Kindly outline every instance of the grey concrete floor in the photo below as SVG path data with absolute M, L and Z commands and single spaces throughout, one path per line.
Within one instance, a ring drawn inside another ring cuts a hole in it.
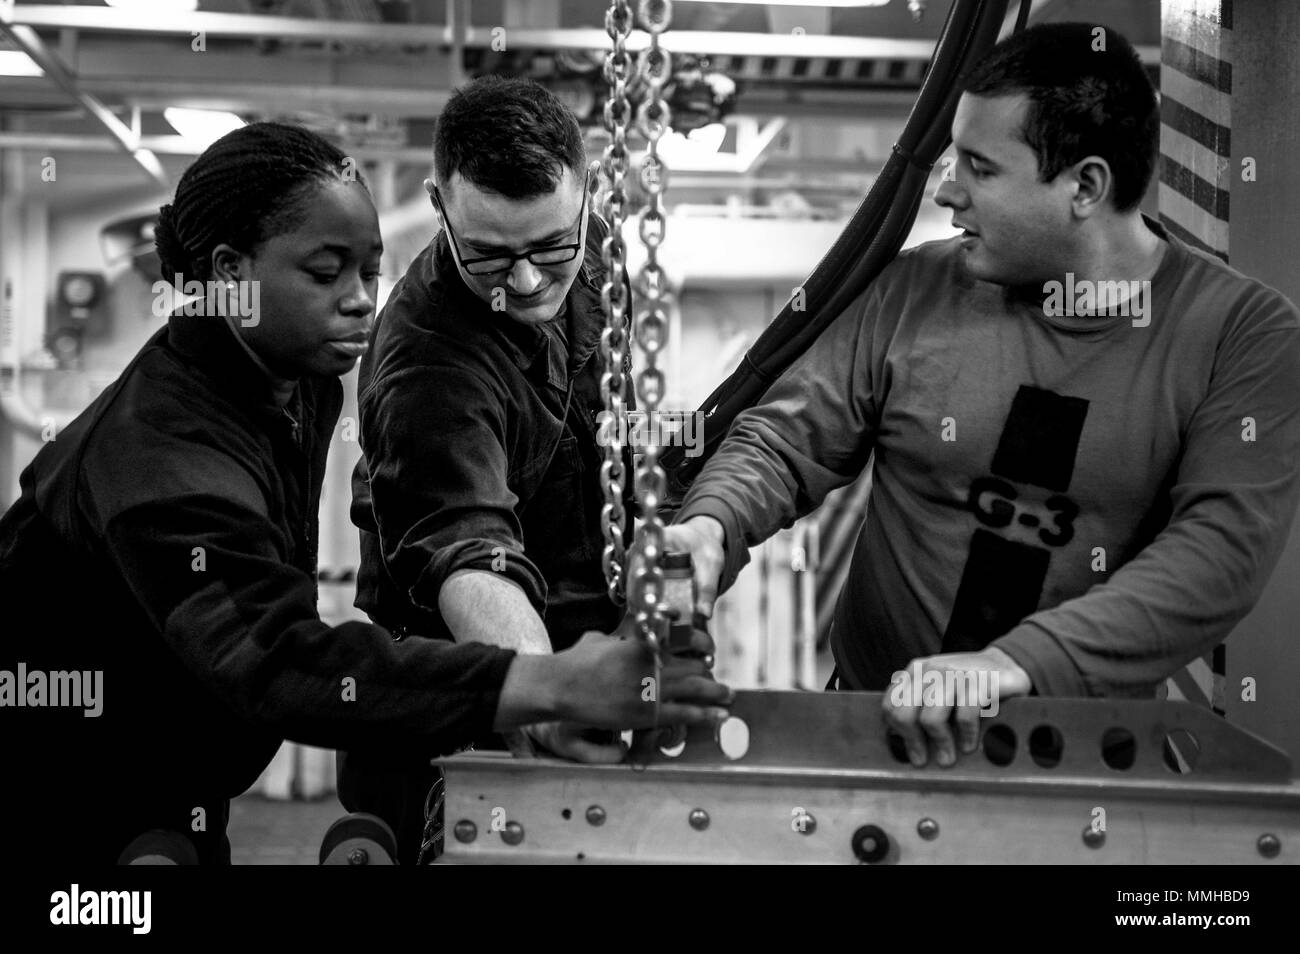
M 320 845 L 328 826 L 347 813 L 334 795 L 311 801 L 280 801 L 249 794 L 232 801 L 228 834 L 232 848 L 232 863 L 238 865 L 317 865 Z

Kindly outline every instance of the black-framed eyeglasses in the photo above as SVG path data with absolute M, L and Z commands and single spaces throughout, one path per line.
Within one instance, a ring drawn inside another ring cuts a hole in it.
M 485 258 L 467 259 L 461 253 L 438 189 L 435 184 L 431 194 L 447 230 L 450 243 L 462 266 L 468 274 L 479 276 L 497 274 L 511 270 L 519 259 L 526 259 L 535 266 L 548 266 L 562 264 L 572 261 L 578 254 L 584 243 L 581 229 L 577 243 L 533 249 L 518 254 L 508 253 Z M 566 231 L 571 232 L 584 223 L 590 176 L 589 170 L 584 180 L 582 195 L 583 200 L 577 221 Z

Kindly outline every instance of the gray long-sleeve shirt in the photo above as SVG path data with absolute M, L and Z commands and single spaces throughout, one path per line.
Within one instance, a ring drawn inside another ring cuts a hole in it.
M 677 519 L 707 514 L 723 523 L 728 541 L 724 590 L 748 559 L 747 549 L 816 507 L 830 490 L 852 481 L 872 459 L 872 497 L 834 617 L 832 642 L 842 679 L 851 688 L 880 689 L 913 658 L 995 644 L 1027 670 L 1038 692 L 1059 695 L 1151 695 L 1162 679 L 1221 641 L 1255 603 L 1279 556 L 1300 497 L 1300 314 L 1285 297 L 1150 225 L 1171 243 L 1152 282 L 1148 317 L 1048 317 L 1043 308 L 963 273 L 957 239 L 905 250 L 767 393 L 761 405 L 744 413 L 696 482 Z

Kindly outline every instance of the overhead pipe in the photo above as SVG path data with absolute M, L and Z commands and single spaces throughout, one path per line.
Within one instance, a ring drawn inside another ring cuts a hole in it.
M 0 5 L 0 32 L 6 35 L 44 71 L 45 75 L 85 108 L 127 154 L 155 181 L 165 190 L 170 191 L 171 187 L 168 177 L 156 155 L 140 145 L 138 131 L 127 126 L 100 101 L 80 88 L 77 81 L 63 63 L 44 43 L 32 28 L 14 23 L 17 12 L 12 6 Z
M 9 16 L 13 23 L 40 28 L 157 36 L 170 35 L 189 37 L 199 32 L 211 37 L 294 40 L 299 42 L 348 43 L 405 47 L 424 45 L 449 46 L 460 43 L 469 48 L 489 48 L 500 39 L 494 27 L 472 26 L 459 11 L 449 24 L 415 23 L 383 23 L 289 17 L 247 13 L 135 11 L 101 6 L 24 4 L 15 6 Z M 928 60 L 934 50 L 929 40 L 810 34 L 799 37 L 799 56 L 813 58 L 870 58 Z M 711 55 L 790 56 L 789 35 L 735 31 L 691 30 L 674 34 L 673 53 Z M 610 39 L 603 28 L 508 27 L 511 49 L 606 51 Z M 628 38 L 628 50 L 637 53 L 649 47 L 648 35 L 637 30 Z

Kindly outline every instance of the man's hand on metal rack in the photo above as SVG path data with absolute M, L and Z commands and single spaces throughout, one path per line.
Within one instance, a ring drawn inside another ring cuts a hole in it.
M 895 673 L 883 696 L 882 707 L 887 728 L 901 736 L 912 764 L 920 768 L 929 760 L 928 746 L 933 748 L 938 764 L 945 767 L 955 763 L 958 743 L 963 753 L 973 752 L 979 743 L 981 713 L 996 714 L 1000 700 L 1029 693 L 1033 687 L 1029 675 L 1004 651 L 992 646 L 978 652 L 945 654 L 915 659 L 905 669 Z
M 588 632 L 576 645 L 552 657 L 564 666 L 565 682 L 558 704 L 564 720 L 597 727 L 620 730 L 653 727 L 658 705 L 658 724 L 714 725 L 726 718 L 733 692 L 712 679 L 702 658 L 672 657 L 661 661 L 657 677 L 654 657 L 648 645 L 640 638 L 634 620 L 629 616 L 612 635 Z M 707 634 L 699 634 L 699 648 L 712 649 Z
M 627 752 L 627 745 L 616 735 L 612 736 L 612 741 L 597 741 L 603 736 L 609 740 L 611 732 L 571 722 L 546 722 L 527 726 L 524 730 L 532 741 L 544 751 L 533 753 L 543 755 L 548 754 L 578 762 L 594 764 L 617 764 L 623 761 Z

